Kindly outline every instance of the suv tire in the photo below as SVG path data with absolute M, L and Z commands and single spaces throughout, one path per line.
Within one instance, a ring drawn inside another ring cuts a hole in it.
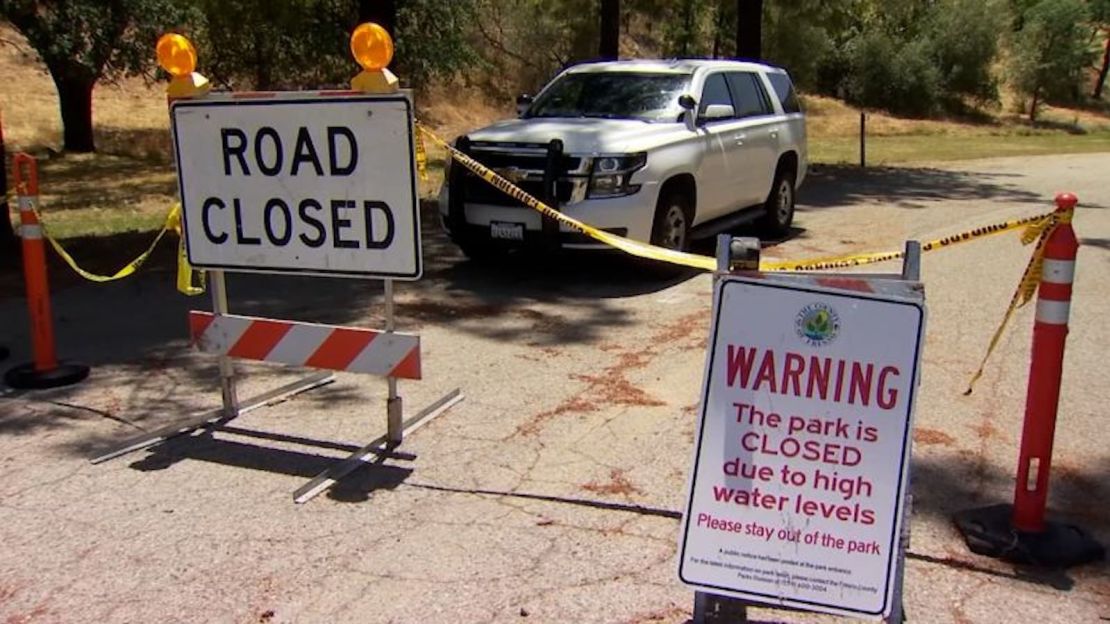
M 690 201 L 680 192 L 672 190 L 665 192 L 661 195 L 656 207 L 651 237 L 651 243 L 657 246 L 678 251 L 687 251 L 690 243 L 690 227 L 693 210 Z
M 762 228 L 768 235 L 778 238 L 784 237 L 789 233 L 795 213 L 796 191 L 795 186 L 796 173 L 791 169 L 780 165 L 776 172 L 772 188 L 764 206 L 765 213 L 761 222 Z

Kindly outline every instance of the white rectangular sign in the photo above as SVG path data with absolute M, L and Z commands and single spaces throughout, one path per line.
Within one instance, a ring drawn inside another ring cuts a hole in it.
M 808 281 L 792 283 L 754 278 L 724 278 L 716 284 L 713 322 L 687 507 L 684 516 L 679 555 L 679 579 L 701 590 L 767 604 L 878 619 L 890 612 L 898 553 L 912 417 L 924 323 L 923 303 L 904 285 L 906 298 L 821 288 Z
M 411 101 L 403 94 L 385 95 L 269 93 L 223 95 L 175 102 L 171 110 L 187 249 L 190 262 L 197 267 L 239 271 L 284 272 L 415 280 L 421 276 L 421 244 Z

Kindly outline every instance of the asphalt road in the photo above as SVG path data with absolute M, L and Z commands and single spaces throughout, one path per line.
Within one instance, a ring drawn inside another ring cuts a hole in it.
M 694 594 L 675 579 L 675 551 L 708 332 L 711 278 L 687 274 L 662 280 L 637 261 L 598 255 L 514 261 L 498 268 L 469 264 L 430 226 L 425 245 L 426 279 L 398 286 L 400 328 L 422 334 L 425 380 L 400 384 L 409 414 L 457 386 L 467 399 L 406 440 L 401 456 L 357 473 L 326 495 L 304 506 L 292 505 L 291 492 L 331 462 L 383 432 L 385 383 L 343 374 L 335 384 L 246 415 L 223 431 L 186 438 L 95 467 L 86 458 L 130 436 L 217 404 L 214 361 L 187 350 L 185 312 L 208 303 L 176 295 L 169 273 L 147 274 L 125 283 L 67 289 L 55 298 L 61 355 L 94 364 L 91 380 L 75 388 L 24 394 L 8 391 L 0 401 L 0 622 L 533 622 L 678 623 L 689 619 Z M 914 433 L 912 538 L 906 582 L 908 615 L 915 622 L 1096 622 L 1110 619 L 1110 568 L 1105 563 L 1062 571 L 1024 569 L 970 554 L 949 521 L 953 511 L 1009 500 L 1013 485 L 1032 323 L 1032 306 L 1018 313 L 973 396 L 962 395 L 1030 252 L 1012 233 L 929 254 L 922 265 L 929 310 L 924 372 Z M 926 239 L 985 223 L 1048 211 L 1055 191 L 1072 190 L 1082 199 L 1075 226 L 1084 243 L 1079 257 L 1050 503 L 1053 517 L 1079 523 L 1110 544 L 1110 460 L 1104 347 L 1110 343 L 1110 324 L 1102 323 L 1110 290 L 1110 154 L 981 161 L 916 169 L 821 168 L 804 187 L 795 235 L 766 249 L 768 258 L 792 258 L 900 248 L 906 238 Z M 229 279 L 233 312 L 368 326 L 382 325 L 381 284 L 236 275 Z M 13 348 L 11 363 L 27 358 L 23 302 L 0 300 L 0 340 Z M 245 395 L 294 379 L 294 371 L 246 364 Z M 758 609 L 758 621 L 828 621 L 832 618 Z

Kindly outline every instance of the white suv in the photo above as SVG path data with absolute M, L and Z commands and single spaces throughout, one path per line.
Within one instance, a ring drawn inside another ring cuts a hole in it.
M 518 102 L 520 119 L 499 122 L 457 139 L 456 146 L 533 195 L 570 216 L 610 232 L 673 249 L 686 249 L 692 238 L 710 235 L 756 219 L 773 235 L 786 234 L 794 217 L 795 190 L 807 172 L 806 121 L 790 78 L 783 69 L 756 63 L 701 60 L 669 61 L 626 61 L 582 64 L 563 71 L 533 99 L 523 95 Z M 589 248 L 599 244 L 524 206 L 459 166 L 450 166 L 438 201 L 443 223 L 451 237 L 469 257 L 486 257 L 514 246 Z

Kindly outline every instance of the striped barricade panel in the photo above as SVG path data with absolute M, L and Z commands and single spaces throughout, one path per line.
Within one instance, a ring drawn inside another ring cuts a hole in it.
M 385 332 L 367 329 L 315 324 L 233 315 L 220 315 L 192 310 L 189 317 L 191 340 L 201 351 L 238 358 L 407 379 L 421 379 L 420 340 L 418 335 Z

